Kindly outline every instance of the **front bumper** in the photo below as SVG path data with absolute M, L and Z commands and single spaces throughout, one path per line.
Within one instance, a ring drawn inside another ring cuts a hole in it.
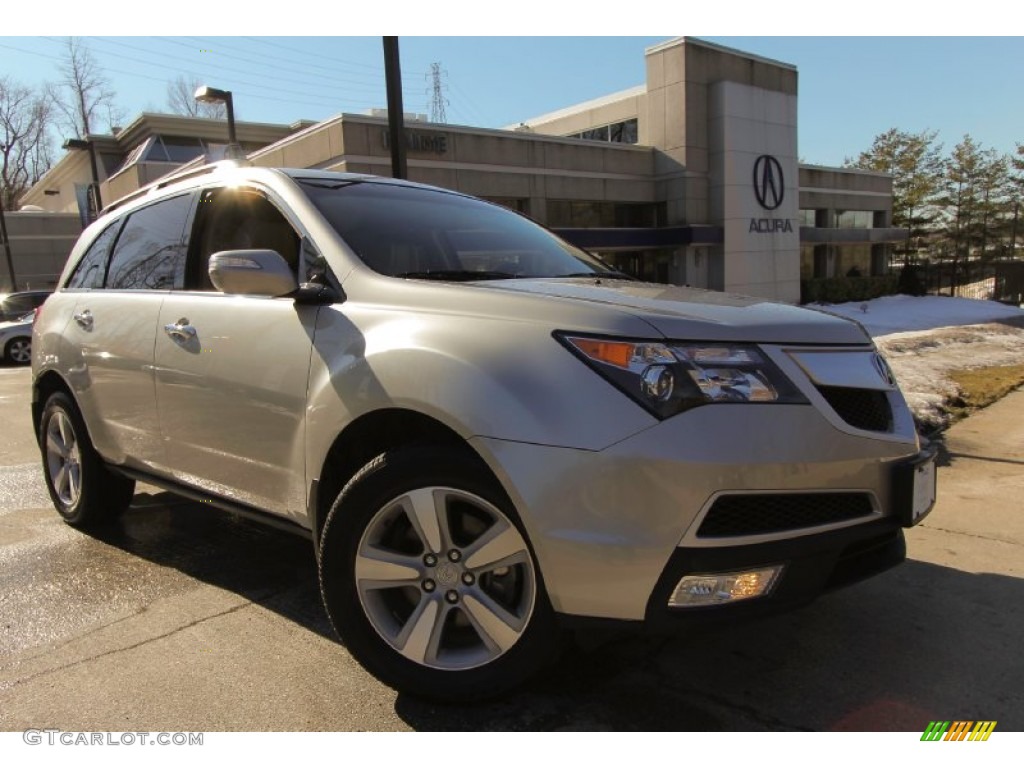
M 646 608 L 645 623 L 652 628 L 673 629 L 712 625 L 741 619 L 754 618 L 791 609 L 807 603 L 823 593 L 849 585 L 878 574 L 903 562 L 906 555 L 905 539 L 899 524 L 891 517 L 865 524 L 820 534 L 756 545 L 696 549 L 681 547 L 675 550 L 652 592 Z M 767 596 L 726 605 L 702 608 L 669 608 L 668 600 L 679 581 L 687 574 L 720 572 L 755 566 L 783 564 L 783 571 Z
M 496 473 L 522 516 L 555 610 L 564 615 L 635 621 L 658 621 L 674 614 L 711 615 L 755 614 L 808 601 L 821 591 L 862 578 L 901 562 L 904 556 L 903 537 L 894 511 L 899 503 L 898 470 L 919 452 L 913 431 L 877 438 L 840 431 L 814 407 L 794 405 L 705 406 L 660 423 L 600 452 L 526 444 L 479 437 L 470 440 Z M 864 516 L 833 523 L 758 535 L 710 538 L 699 536 L 700 524 L 713 501 L 724 494 L 809 493 L 814 492 L 857 493 L 871 501 Z M 683 575 L 781 563 L 787 567 L 770 595 L 729 606 L 668 611 L 668 594 Z

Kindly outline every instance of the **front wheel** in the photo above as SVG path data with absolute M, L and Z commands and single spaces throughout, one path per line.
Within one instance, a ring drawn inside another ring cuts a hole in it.
M 92 445 L 83 420 L 75 404 L 67 394 L 59 392 L 50 396 L 44 407 L 40 425 L 40 443 L 45 482 L 50 496 L 57 510 L 66 522 L 76 527 L 86 528 L 100 525 L 118 516 L 129 506 L 134 492 L 135 482 L 110 471 Z
M 330 511 L 320 542 L 320 576 L 322 595 L 332 623 L 348 649 L 377 678 L 401 691 L 437 700 L 470 700 L 498 694 L 523 682 L 551 659 L 557 650 L 557 629 L 536 562 L 508 498 L 479 461 L 447 449 L 409 448 L 377 456 L 347 484 Z

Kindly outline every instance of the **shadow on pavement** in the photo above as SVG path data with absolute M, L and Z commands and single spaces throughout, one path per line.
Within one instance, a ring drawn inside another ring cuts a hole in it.
M 325 637 L 335 637 L 321 604 L 313 546 L 309 540 L 248 521 L 204 505 L 183 500 L 172 493 L 136 494 L 131 508 L 116 525 L 91 534 L 101 541 L 161 566 L 172 568 L 201 581 L 233 592 L 275 612 Z
M 438 705 L 399 694 L 395 702 L 396 715 L 417 730 L 785 730 L 922 731 L 930 720 L 997 719 L 999 731 L 1024 729 L 1024 667 L 1019 660 L 1020 637 L 1024 636 L 1024 580 L 990 574 L 975 574 L 912 560 L 879 577 L 822 598 L 799 611 L 734 627 L 678 637 L 623 636 L 592 645 L 588 651 L 574 645 L 554 668 L 520 692 L 495 701 L 462 706 Z M 140 495 L 120 526 L 104 532 L 99 539 L 124 551 L 240 595 L 320 635 L 334 637 L 319 599 L 314 558 L 309 542 L 164 494 Z

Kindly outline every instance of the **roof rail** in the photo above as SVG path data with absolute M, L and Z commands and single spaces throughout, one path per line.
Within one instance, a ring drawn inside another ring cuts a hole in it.
M 239 163 L 232 160 L 223 160 L 213 163 L 205 164 L 195 168 L 190 162 L 185 167 L 164 176 L 144 186 L 137 190 L 122 197 L 103 208 L 100 215 L 108 213 L 121 207 L 128 203 L 145 196 L 153 191 L 187 179 L 212 173 L 227 165 L 231 167 L 238 167 Z

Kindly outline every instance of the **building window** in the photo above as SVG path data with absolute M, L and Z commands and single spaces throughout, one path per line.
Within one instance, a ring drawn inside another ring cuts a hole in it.
M 861 210 L 845 211 L 837 210 L 835 212 L 834 227 L 845 229 L 868 229 L 873 227 L 874 219 L 874 212 Z
M 867 277 L 872 275 L 872 245 L 844 245 L 835 248 L 837 259 L 832 276 L 839 277 Z
M 800 209 L 800 226 L 807 227 L 817 227 L 817 213 L 816 209 Z
M 528 214 L 528 198 L 488 197 L 490 196 L 481 198 L 488 201 L 502 206 L 516 212 L 524 214 Z
M 552 227 L 592 228 L 654 227 L 663 226 L 666 220 L 666 203 L 619 203 L 604 201 L 585 201 L 547 200 L 547 226 Z
M 636 144 L 638 140 L 638 118 L 633 118 L 628 120 L 590 129 L 570 135 L 569 138 L 576 138 L 614 143 Z

